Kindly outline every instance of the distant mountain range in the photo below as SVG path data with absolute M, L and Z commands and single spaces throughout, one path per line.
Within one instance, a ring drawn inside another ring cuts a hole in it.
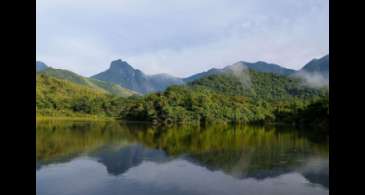
M 277 74 L 282 75 L 289 75 L 295 72 L 295 70 L 290 69 L 282 67 L 276 64 L 272 64 L 261 61 L 255 62 L 257 63 L 252 63 L 241 61 L 238 62 L 232 65 L 227 66 L 221 69 L 213 68 L 205 72 L 198 73 L 183 79 L 186 82 L 190 82 L 198 79 L 204 77 L 216 74 L 218 74 L 226 72 L 233 69 L 232 68 L 233 66 L 237 67 L 241 66 L 241 68 L 247 68 L 260 72 L 268 72 Z
M 74 83 L 92 88 L 101 92 L 107 93 L 119 96 L 126 97 L 133 95 L 138 94 L 138 92 L 133 91 L 116 84 L 103 81 L 91 78 L 84 77 L 73 72 L 67 70 L 59 69 L 55 69 L 48 66 L 44 63 L 39 61 L 35 64 L 37 64 L 37 74 L 41 75 L 42 74 L 65 80 L 70 81 Z
M 329 79 L 329 55 L 325 55 L 325 56 L 319 59 L 314 59 L 304 65 L 301 69 L 297 71 L 292 69 L 285 68 L 281 66 L 276 64 L 272 64 L 260 61 L 253 63 L 242 61 L 236 63 L 225 67 L 221 69 L 213 68 L 207 71 L 195 74 L 191 76 L 182 79 L 186 82 L 190 82 L 207 76 L 224 73 L 234 71 L 238 69 L 250 69 L 254 70 L 258 72 L 272 73 L 284 76 L 290 76 L 299 77 L 305 80 L 308 84 L 316 87 L 321 86 L 328 85 Z
M 285 68 L 279 65 L 260 61 L 253 63 L 242 61 L 233 64 L 220 69 L 214 68 L 184 78 L 175 77 L 168 74 L 162 74 L 148 75 L 139 70 L 134 68 L 125 61 L 119 60 L 112 61 L 109 68 L 105 71 L 97 74 L 89 78 L 83 77 L 70 71 L 50 68 L 44 63 L 37 61 L 36 66 L 38 72 L 42 72 L 45 74 L 72 81 L 77 83 L 94 87 L 113 94 L 118 94 L 122 96 L 127 96 L 138 93 L 143 94 L 151 92 L 162 91 L 172 85 L 179 85 L 212 75 L 225 73 L 228 71 L 235 71 L 238 69 L 251 69 L 259 72 L 272 73 L 285 76 L 290 76 L 303 78 L 309 85 L 318 86 L 328 85 L 329 71 L 329 56 L 327 55 L 319 59 L 314 59 L 303 66 L 303 68 L 298 71 L 291 69 Z
M 130 65 L 126 62 L 121 60 L 112 61 L 109 69 L 105 71 L 95 75 L 90 78 L 92 78 L 118 84 L 124 87 L 141 93 L 145 93 L 158 91 L 162 91 L 168 87 L 168 86 L 175 85 L 183 84 L 184 83 L 182 79 L 166 74 L 146 75 L 141 70 L 135 69 Z

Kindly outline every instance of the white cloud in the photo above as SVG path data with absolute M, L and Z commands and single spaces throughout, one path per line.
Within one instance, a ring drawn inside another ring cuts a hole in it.
M 304 71 L 298 71 L 295 76 L 300 78 L 304 79 L 304 80 L 303 84 L 312 87 L 322 87 L 329 86 L 329 80 L 328 76 L 326 76 L 322 74 L 315 72 L 316 73 L 311 73 Z
M 37 0 L 37 58 L 52 66 L 59 66 L 76 71 L 84 75 L 92 75 L 107 68 L 111 60 L 119 58 L 129 61 L 134 66 L 148 73 L 166 72 L 179 76 L 184 76 L 213 67 L 221 67 L 240 60 L 251 61 L 264 60 L 297 69 L 312 58 L 319 57 L 328 53 L 328 0 L 280 0 L 276 1 L 262 0 L 235 1 L 211 0 L 195 1 L 191 0 L 177 1 L 158 0 L 154 1 L 144 0 L 107 0 L 103 1 L 91 0 L 72 1 L 68 0 Z

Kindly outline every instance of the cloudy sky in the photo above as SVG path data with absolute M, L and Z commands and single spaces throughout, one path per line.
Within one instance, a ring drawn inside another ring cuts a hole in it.
M 108 68 L 112 60 L 121 59 L 148 74 L 161 73 L 169 73 L 176 76 L 185 76 L 214 67 L 223 67 L 241 60 L 252 62 L 261 61 L 276 63 L 289 68 L 298 69 L 313 58 L 318 58 L 328 53 L 329 49 L 329 4 L 327 0 L 178 0 L 36 0 L 37 7 L 36 42 L 37 59 L 53 67 L 68 69 L 85 76 L 90 76 Z

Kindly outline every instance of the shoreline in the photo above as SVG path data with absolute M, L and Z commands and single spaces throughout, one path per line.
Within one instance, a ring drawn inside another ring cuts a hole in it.
M 36 116 L 36 122 L 43 121 L 60 120 L 77 121 L 116 121 L 116 119 L 112 117 L 108 117 L 92 116 Z

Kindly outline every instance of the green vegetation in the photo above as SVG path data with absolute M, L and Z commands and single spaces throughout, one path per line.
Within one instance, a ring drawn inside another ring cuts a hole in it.
M 191 125 L 164 127 L 159 127 L 135 123 L 129 124 L 115 122 L 83 122 L 61 121 L 43 121 L 37 123 L 37 145 L 36 149 L 37 155 L 37 161 L 42 161 L 42 163 L 47 163 L 51 161 L 61 161 L 82 154 L 92 155 L 103 149 L 119 149 L 132 144 L 138 143 L 142 144 L 146 148 L 162 150 L 170 157 L 176 157 L 182 155 L 186 155 L 195 162 L 202 164 L 211 169 L 219 169 L 229 173 L 233 172 L 244 174 L 252 174 L 263 169 L 268 170 L 279 167 L 289 167 L 302 163 L 308 154 L 322 156 L 328 155 L 328 145 L 324 143 L 317 144 L 310 141 L 305 137 L 299 136 L 297 131 L 293 128 L 283 132 L 273 127 L 263 127 L 217 124 L 204 127 Z M 130 153 L 131 158 L 140 158 L 141 152 Z M 149 156 L 149 160 L 153 160 L 153 156 Z M 120 156 L 121 152 L 114 154 Z M 128 155 L 122 158 L 128 159 Z
M 257 72 L 253 70 L 250 70 L 245 73 L 237 75 L 228 73 L 224 74 L 210 76 L 194 81 L 189 85 L 194 86 L 202 86 L 210 89 L 214 91 L 222 93 L 226 95 L 250 97 L 255 100 L 262 100 L 270 102 L 284 100 L 303 99 L 308 99 L 325 94 L 327 90 L 325 89 L 316 89 L 303 85 L 303 81 L 297 78 L 293 78 L 270 73 Z M 244 79 L 243 77 L 248 77 Z
M 111 144 L 117 147 L 121 147 L 128 144 L 131 138 L 130 134 L 116 122 L 88 121 L 50 120 L 46 120 L 42 121 L 37 121 L 36 144 L 36 159 L 45 162 L 51 160 L 55 160 L 82 153 L 86 153 L 97 149 L 106 144 Z
M 37 74 L 40 74 L 54 77 L 60 79 L 66 80 L 95 89 L 102 92 L 115 95 L 117 96 L 126 97 L 139 94 L 137 92 L 124 88 L 119 85 L 99 80 L 96 79 L 83 77 L 77 74 L 67 70 L 57 69 L 52 68 L 48 68 Z
M 81 85 L 68 81 L 58 79 L 41 74 L 36 77 L 37 86 L 36 87 L 36 106 L 37 116 L 44 116 L 51 117 L 49 116 L 59 117 L 63 116 L 78 117 L 95 117 L 95 115 L 102 117 L 109 117 L 114 116 L 119 112 L 117 104 L 118 105 L 122 104 L 122 98 L 110 95 L 90 87 Z
M 286 124 L 292 124 L 298 128 L 302 129 L 311 130 L 315 130 L 317 134 L 316 137 L 323 137 L 329 135 L 329 100 L 328 96 L 324 96 L 315 101 L 314 101 L 306 106 L 299 106 L 295 104 L 291 104 L 280 107 L 273 112 L 276 118 L 276 122 Z
M 241 75 L 225 74 L 209 76 L 198 80 L 183 86 L 173 86 L 168 88 L 165 92 L 149 94 L 143 98 L 137 99 L 131 104 L 126 106 L 126 110 L 121 113 L 121 117 L 128 120 L 147 121 L 155 123 L 203 123 L 219 122 L 246 123 L 269 122 L 279 122 L 285 114 L 298 114 L 298 118 L 307 116 L 316 111 L 316 107 L 328 103 L 322 99 L 328 99 L 328 89 L 318 89 L 306 87 L 302 84 L 301 80 L 277 75 L 270 73 L 261 73 L 253 71 L 249 71 L 244 81 Z M 302 119 L 289 122 L 299 123 L 303 123 Z M 321 119 L 325 119 L 328 115 L 323 115 Z M 278 118 L 276 114 L 282 114 Z M 246 79 L 248 75 L 250 79 Z M 324 120 L 324 124 L 328 121 Z
M 89 117 L 97 115 L 99 117 L 117 117 L 122 120 L 151 122 L 155 124 L 196 124 L 219 123 L 284 123 L 306 128 L 317 127 L 328 133 L 329 114 L 328 103 L 328 88 L 311 88 L 304 85 L 300 79 L 249 70 L 239 75 L 230 73 L 208 76 L 184 85 L 168 87 L 164 92 L 153 93 L 143 96 L 132 96 L 127 98 L 112 96 L 96 88 L 76 83 L 87 82 L 84 80 L 72 82 L 55 78 L 44 74 L 37 75 L 37 114 L 41 116 L 56 116 Z
M 136 131 L 135 135 L 137 139 L 149 147 L 161 149 L 167 152 L 169 156 L 178 156 L 183 154 L 187 154 L 212 169 L 219 168 L 231 173 L 232 169 L 241 169 L 244 173 L 248 168 L 248 173 L 261 169 L 269 169 L 280 166 L 289 166 L 294 164 L 304 158 L 306 153 L 315 153 L 319 155 L 324 155 L 328 154 L 328 147 L 325 143 L 315 144 L 311 142 L 307 139 L 298 135 L 296 129 L 292 128 L 282 133 L 277 129 L 273 127 L 258 127 L 246 125 L 235 125 L 237 126 L 218 124 L 203 127 L 197 126 L 178 126 L 159 128 L 150 127 L 143 131 Z M 249 161 L 245 163 L 241 162 Z

